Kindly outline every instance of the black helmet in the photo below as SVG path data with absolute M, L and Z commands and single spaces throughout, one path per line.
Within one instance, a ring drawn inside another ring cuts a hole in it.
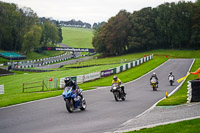
M 171 76 L 172 75 L 172 71 L 170 71 Z
M 71 80 L 71 78 L 70 77 L 66 77 L 64 80 L 65 83 L 69 83 Z
M 113 80 L 116 81 L 117 81 L 117 76 L 113 76 Z

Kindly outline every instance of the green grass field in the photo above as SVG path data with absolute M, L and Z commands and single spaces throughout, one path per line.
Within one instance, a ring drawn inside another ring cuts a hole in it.
M 72 47 L 75 48 L 93 48 L 92 44 L 93 30 L 89 29 L 79 28 L 67 27 L 63 27 L 62 30 L 63 39 L 62 43 Z
M 134 131 L 128 132 L 126 133 L 199 133 L 200 131 L 200 119 L 196 119 L 192 120 L 189 120 L 176 123 L 167 125 L 158 126 L 153 128 L 143 129 L 138 131 Z

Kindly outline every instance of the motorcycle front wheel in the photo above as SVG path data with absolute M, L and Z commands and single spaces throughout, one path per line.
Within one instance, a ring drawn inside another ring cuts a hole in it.
M 69 113 L 72 113 L 74 109 L 74 103 L 72 99 L 66 99 L 66 107 Z
M 115 100 L 118 101 L 119 101 L 120 97 L 119 96 L 119 92 L 117 91 L 115 92 L 113 92 Z

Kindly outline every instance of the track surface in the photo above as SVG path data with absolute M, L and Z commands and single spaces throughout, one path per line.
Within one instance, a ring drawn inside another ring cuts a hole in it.
M 127 95 L 127 100 L 123 101 L 115 102 L 113 95 L 109 91 L 110 87 L 89 91 L 83 93 L 88 105 L 86 111 L 76 111 L 73 113 L 68 113 L 65 107 L 65 104 L 61 96 L 49 99 L 26 104 L 13 107 L 5 108 L 0 109 L 0 133 L 23 133 L 27 132 L 32 133 L 58 133 L 62 132 L 85 133 L 99 133 L 113 131 L 119 127 L 120 125 L 128 120 L 133 118 L 140 114 L 146 110 L 150 107 L 156 102 L 165 96 L 166 91 L 169 93 L 179 85 L 175 82 L 174 86 L 170 86 L 167 78 L 170 71 L 172 71 L 177 79 L 181 77 L 185 76 L 193 60 L 189 59 L 174 59 L 166 62 L 162 66 L 155 70 L 159 79 L 159 87 L 158 91 L 154 92 L 149 84 L 149 79 L 152 73 L 150 73 L 135 81 L 125 84 L 125 88 Z

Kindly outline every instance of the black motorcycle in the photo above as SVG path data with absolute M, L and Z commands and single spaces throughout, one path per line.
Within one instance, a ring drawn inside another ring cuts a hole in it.
M 111 92 L 112 92 L 116 101 L 119 101 L 120 99 L 125 100 L 126 98 L 126 96 L 123 92 L 120 86 L 116 83 L 114 83 L 111 88 Z

